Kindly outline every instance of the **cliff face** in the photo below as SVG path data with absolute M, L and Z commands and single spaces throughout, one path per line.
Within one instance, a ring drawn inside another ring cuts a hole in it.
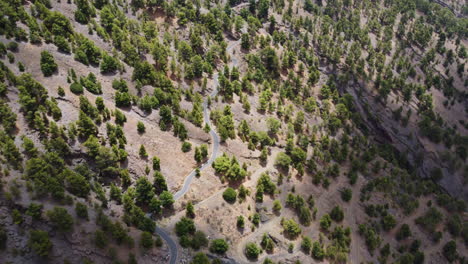
M 437 183 L 452 196 L 468 201 L 468 189 L 464 187 L 463 178 L 463 170 L 452 170 L 439 154 L 446 149 L 440 144 L 432 143 L 421 135 L 417 123 L 418 118 L 416 105 L 411 103 L 407 106 L 416 114 L 413 121 L 404 126 L 393 118 L 392 106 L 389 106 L 391 100 L 388 100 L 387 105 L 377 100 L 377 96 L 373 92 L 373 84 L 362 82 L 357 83 L 344 87 L 341 92 L 346 92 L 352 95 L 355 101 L 356 108 L 361 116 L 364 124 L 369 132 L 369 136 L 373 137 L 377 142 L 388 143 L 395 147 L 400 153 L 406 157 L 411 166 L 413 166 L 421 177 L 427 178 L 431 177 L 431 171 L 437 168 L 442 169 L 443 177 Z M 372 109 L 371 112 L 366 109 Z

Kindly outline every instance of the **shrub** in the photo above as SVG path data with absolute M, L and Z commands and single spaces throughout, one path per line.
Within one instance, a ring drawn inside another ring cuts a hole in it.
M 141 134 L 145 132 L 145 126 L 143 122 L 139 121 L 138 120 L 137 127 L 137 131 Z
M 224 254 L 229 248 L 229 246 L 227 242 L 223 239 L 216 239 L 211 242 L 210 249 L 209 247 L 210 252 L 218 254 Z
M 327 214 L 325 214 L 325 216 L 324 214 L 320 220 L 320 227 L 325 230 L 328 230 L 330 228 L 331 224 L 331 217 Z
M 337 222 L 341 222 L 344 218 L 344 213 L 342 209 L 338 206 L 335 206 L 330 213 L 330 218 Z
M 160 161 L 159 157 L 155 156 L 154 156 L 152 160 L 152 166 L 154 171 L 160 171 Z
M 28 208 L 26 212 L 26 214 L 30 216 L 35 220 L 40 220 L 42 216 L 42 212 L 43 206 L 42 204 L 31 203 Z
M 0 250 L 4 250 L 6 248 L 8 236 L 6 231 L 4 230 L 2 226 L 0 226 Z
M 99 82 L 94 74 L 90 72 L 87 77 L 82 77 L 80 78 L 80 82 L 82 85 L 84 87 L 90 92 L 94 94 L 102 94 L 102 90 L 101 83 Z
M 348 202 L 351 200 L 352 196 L 352 190 L 348 188 L 346 188 L 341 191 L 341 197 L 343 201 Z
M 190 142 L 184 141 L 182 144 L 182 151 L 185 153 L 190 151 L 191 149 L 192 144 Z
M 70 90 L 75 94 L 82 94 L 84 90 L 82 85 L 79 83 L 75 82 L 70 85 Z
M 176 233 L 178 237 L 182 237 L 182 236 L 195 233 L 196 230 L 194 222 L 192 219 L 186 217 L 182 217 L 179 222 L 176 223 L 175 228 Z
M 367 247 L 370 252 L 373 252 L 380 245 L 381 241 L 381 239 L 378 234 L 376 230 L 372 227 L 364 224 L 360 224 L 359 227 L 359 234 L 365 238 L 366 244 Z
M 155 195 L 153 186 L 152 185 L 149 180 L 145 177 L 141 177 L 136 181 L 135 194 L 135 199 L 137 203 L 144 204 L 148 204 L 154 196 Z
M 447 228 L 451 235 L 455 237 L 459 236 L 462 231 L 463 227 L 463 221 L 459 214 L 455 214 L 451 216 L 450 216 L 447 221 Z
M 290 168 L 289 167 L 292 161 L 291 159 L 286 153 L 282 152 L 278 154 L 275 161 L 275 165 L 281 168 L 286 170 Z
M 80 202 L 77 202 L 75 206 L 75 211 L 77 216 L 84 219 L 88 219 L 88 209 L 86 205 Z
M 389 231 L 390 230 L 396 226 L 396 221 L 392 214 L 386 214 L 382 219 L 382 224 L 383 228 L 385 231 Z
M 54 37 L 54 43 L 57 47 L 59 51 L 66 53 L 70 53 L 71 49 L 70 50 L 70 46 L 68 42 L 64 37 L 59 35 Z
M 279 200 L 275 200 L 273 203 L 273 211 L 278 212 L 282 209 L 282 206 L 280 201 Z
M 443 248 L 443 252 L 442 252 L 444 256 L 449 262 L 453 262 L 454 261 L 458 258 L 457 247 L 456 243 L 453 239 L 445 244 Z
M 123 126 L 123 125 L 127 120 L 125 114 L 120 111 L 117 109 L 115 109 L 115 120 L 116 124 Z
M 50 221 L 61 231 L 70 231 L 73 225 L 73 220 L 72 216 L 68 213 L 66 209 L 59 207 L 54 207 L 53 210 L 50 210 L 46 213 Z
M 303 236 L 303 241 L 301 243 L 301 247 L 305 254 L 309 254 L 312 248 L 312 242 L 310 238 L 306 236 L 304 238 Z
M 48 256 L 51 249 L 52 249 L 53 245 L 50 240 L 47 232 L 40 230 L 31 230 L 30 233 L 30 237 L 28 243 L 29 247 L 39 256 L 43 257 L 47 257 Z
M 411 236 L 412 234 L 410 228 L 408 224 L 403 224 L 398 231 L 396 235 L 397 240 L 400 240 L 405 239 Z
M 77 41 L 78 45 L 75 51 L 75 60 L 76 60 L 86 65 L 92 64 L 97 65 L 98 65 L 101 58 L 101 52 L 99 48 L 92 41 L 81 35 L 79 35 L 79 37 Z
M 238 215 L 236 224 L 238 228 L 244 228 L 245 224 L 245 221 L 243 216 L 239 216 Z
M 322 245 L 317 241 L 313 243 L 312 250 L 312 257 L 317 260 L 323 260 L 325 253 Z
M 426 231 L 433 232 L 438 224 L 442 221 L 442 215 L 436 208 L 432 207 L 424 214 L 424 215 L 417 218 L 415 222 L 417 223 L 415 224 L 421 225 Z
M 292 218 L 290 219 L 284 219 L 282 223 L 283 229 L 284 227 L 284 232 L 288 235 L 293 238 L 297 237 L 301 232 L 301 229 L 299 225 Z
M 80 197 L 87 197 L 90 191 L 90 187 L 87 179 L 83 176 L 77 173 L 70 170 L 66 169 L 62 174 L 66 180 L 67 184 L 67 190 L 71 192 L 71 193 Z
M 244 179 L 247 173 L 245 168 L 240 166 L 240 165 L 235 157 L 230 158 L 224 153 L 223 155 L 219 157 L 214 161 L 212 165 L 216 172 L 227 178 L 228 180 L 232 181 L 236 181 Z
M 108 239 L 105 233 L 101 230 L 96 230 L 94 234 L 94 242 L 97 247 L 102 249 L 106 247 L 108 243 Z
M 127 107 L 131 106 L 131 97 L 129 93 L 127 92 L 121 92 L 117 91 L 115 94 L 115 103 L 117 107 Z
M 141 234 L 140 241 L 140 245 L 145 249 L 149 249 L 153 247 L 154 243 L 151 233 L 147 232 L 142 232 Z
M 260 253 L 261 253 L 261 249 L 254 243 L 251 242 L 246 244 L 245 251 L 244 251 L 247 258 L 252 259 L 252 260 L 257 259 Z
M 119 64 L 119 63 L 118 59 L 114 57 L 107 54 L 104 54 L 103 56 L 103 60 L 101 61 L 100 68 L 101 73 L 112 73 L 118 70 Z
M 65 91 L 60 85 L 58 88 L 58 95 L 62 97 L 65 96 Z
M 252 218 L 252 223 L 256 226 L 258 226 L 260 222 L 260 215 L 259 213 L 255 213 Z
M 273 251 L 274 247 L 274 243 L 273 241 L 268 234 L 264 233 L 262 237 L 262 239 L 260 244 L 263 249 L 269 253 Z
M 234 203 L 235 202 L 237 197 L 237 193 L 233 188 L 229 187 L 223 192 L 223 196 L 224 200 L 230 203 Z
M 162 206 L 166 208 L 170 208 L 173 205 L 174 201 L 173 194 L 166 190 L 164 192 L 163 190 L 159 197 L 161 201 Z
M 41 70 L 43 73 L 45 77 L 51 76 L 58 68 L 58 66 L 55 62 L 54 57 L 47 51 L 42 51 L 41 54 L 40 62 Z
M 185 207 L 186 211 L 186 216 L 190 218 L 194 218 L 195 217 L 195 213 L 193 204 L 190 200 Z
M 192 264 L 210 264 L 210 260 L 209 259 L 206 255 L 206 254 L 202 252 L 199 252 L 195 254 L 191 263 Z
M 166 191 L 168 190 L 166 181 L 164 177 L 160 171 L 156 170 L 154 173 L 154 180 L 153 185 L 155 188 L 156 193 L 159 194 L 164 191 Z
M 206 238 L 206 234 L 201 231 L 196 231 L 192 238 L 192 242 L 191 240 L 190 245 L 193 249 L 197 250 L 201 248 L 202 247 L 206 247 L 208 244 L 208 238 Z
M 149 157 L 148 156 L 148 154 L 143 144 L 141 146 L 140 144 L 139 153 L 140 157 L 145 158 Z

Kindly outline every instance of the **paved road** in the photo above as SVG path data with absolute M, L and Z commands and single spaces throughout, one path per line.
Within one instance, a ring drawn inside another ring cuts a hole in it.
M 218 154 L 219 148 L 219 137 L 213 127 L 210 120 L 210 113 L 208 103 L 208 98 L 205 98 L 203 105 L 203 111 L 205 123 L 210 127 L 210 133 L 213 143 L 212 149 L 212 153 L 210 157 L 207 162 L 200 166 L 200 171 L 202 171 L 207 167 L 211 166 Z M 170 253 L 170 264 L 176 264 L 178 259 L 178 247 L 177 243 L 173 240 L 167 231 L 161 227 L 157 226 L 155 232 L 165 241 L 168 246 Z M 196 174 L 196 170 L 193 170 L 185 179 L 182 188 L 174 194 L 174 201 L 182 198 L 189 189 L 192 182 Z M 219 73 L 213 74 L 214 88 L 209 97 L 215 97 L 218 92 L 218 86 L 219 84 L 218 79 Z M 232 41 L 228 46 L 226 50 L 227 54 L 233 54 L 232 52 L 233 48 L 239 44 L 239 41 Z M 238 60 L 236 56 L 232 56 L 231 61 L 233 66 L 238 66 Z

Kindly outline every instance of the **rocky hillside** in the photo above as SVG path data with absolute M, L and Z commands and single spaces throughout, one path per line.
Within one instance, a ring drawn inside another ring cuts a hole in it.
M 388 0 L 168 0 L 47 0 L 25 1 L 0 0 L 0 263 L 402 263 L 465 263 L 468 256 L 468 223 L 466 215 L 468 196 L 468 96 L 467 53 L 468 43 L 468 8 L 465 1 Z

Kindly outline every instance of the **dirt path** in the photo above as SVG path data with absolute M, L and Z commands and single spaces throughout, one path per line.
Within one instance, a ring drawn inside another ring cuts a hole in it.
M 209 132 L 212 139 L 213 144 L 212 149 L 212 153 L 208 161 L 199 167 L 200 171 L 202 171 L 211 165 L 219 154 L 219 144 L 220 140 L 218 135 L 214 129 L 210 121 L 210 112 L 208 104 L 208 98 L 205 98 L 203 105 L 203 110 L 205 122 L 210 128 Z M 161 227 L 157 227 L 155 231 L 161 238 L 165 240 L 169 248 L 170 252 L 170 259 L 169 263 L 173 264 L 177 263 L 178 257 L 178 251 L 179 249 L 177 243 L 171 237 L 168 231 Z M 178 200 L 184 196 L 189 190 L 192 182 L 196 175 L 196 168 L 185 178 L 184 183 L 181 189 L 174 194 L 174 200 Z M 238 66 L 239 60 L 236 56 L 231 56 L 231 54 L 234 55 L 233 50 L 239 43 L 239 41 L 233 41 L 227 46 L 226 52 L 230 55 L 231 59 L 231 66 Z M 219 84 L 218 79 L 219 74 L 215 73 L 213 77 L 214 83 L 214 88 L 212 92 L 208 97 L 215 97 L 218 92 L 218 88 Z

